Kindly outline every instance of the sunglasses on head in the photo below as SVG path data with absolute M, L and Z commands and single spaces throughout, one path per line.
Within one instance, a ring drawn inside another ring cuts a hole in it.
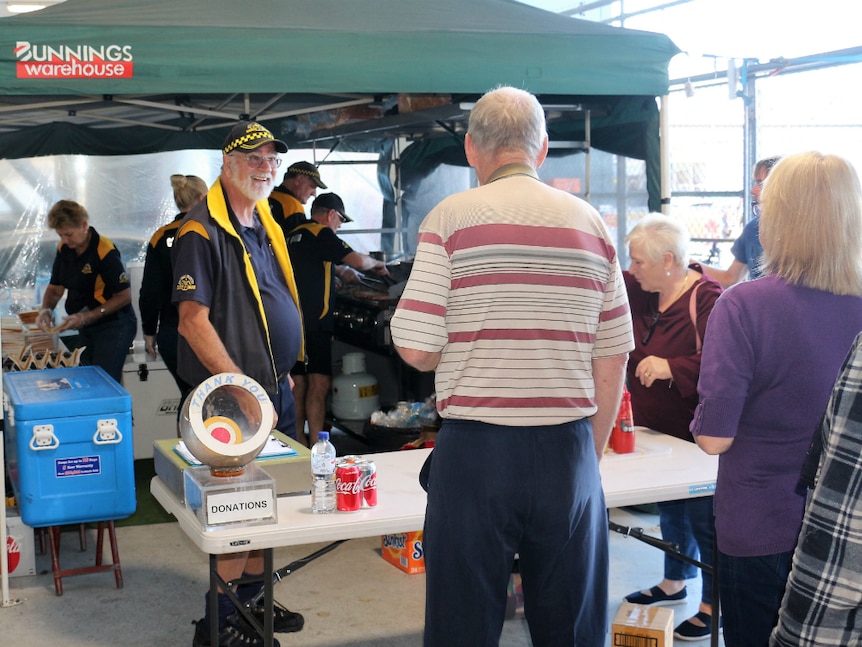
M 658 322 L 661 316 L 662 312 L 655 312 L 649 316 L 648 323 L 648 327 L 646 332 L 642 340 L 642 345 L 647 345 L 652 337 Z

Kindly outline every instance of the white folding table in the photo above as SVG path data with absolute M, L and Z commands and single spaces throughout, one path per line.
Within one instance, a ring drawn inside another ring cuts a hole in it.
M 219 582 L 215 573 L 215 555 L 260 549 L 265 550 L 264 599 L 267 606 L 272 605 L 272 548 L 323 542 L 339 542 L 350 539 L 421 530 L 424 523 L 426 495 L 418 483 L 419 470 L 431 449 L 388 452 L 368 455 L 377 465 L 378 507 L 350 513 L 312 514 L 310 494 L 278 497 L 278 522 L 274 524 L 207 530 L 198 519 L 157 476 L 152 479 L 150 488 L 153 495 L 166 510 L 175 516 L 181 528 L 199 549 L 209 554 L 211 559 L 211 587 L 214 591 Z M 707 455 L 694 444 L 642 428 L 636 428 L 636 452 L 620 455 L 608 453 L 600 465 L 606 504 L 610 508 L 711 495 L 714 490 L 718 464 L 717 457 Z M 267 647 L 273 645 L 271 627 L 264 626 L 264 636 Z M 328 550 L 323 550 L 300 561 L 304 563 Z M 266 625 L 271 624 L 271 608 L 266 614 Z

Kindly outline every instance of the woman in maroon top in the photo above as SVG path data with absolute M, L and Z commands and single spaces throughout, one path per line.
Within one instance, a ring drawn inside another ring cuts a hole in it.
M 627 384 L 632 397 L 634 423 L 692 442 L 689 426 L 698 403 L 697 382 L 700 369 L 700 343 L 705 333 L 708 316 L 721 291 L 720 284 L 703 273 L 700 265 L 687 263 L 689 235 L 681 221 L 657 213 L 647 216 L 636 225 L 626 239 L 632 261 L 629 271 L 624 273 L 632 313 L 635 345 L 627 367 Z M 712 561 L 714 526 L 711 496 L 658 503 L 663 539 L 677 544 L 684 555 L 710 565 Z M 669 555 L 665 555 L 664 580 L 650 589 L 629 594 L 625 599 L 634 603 L 661 606 L 684 603 L 687 594 L 684 580 L 696 577 L 697 568 Z M 675 637 L 684 640 L 699 640 L 709 635 L 712 621 L 712 577 L 704 572 L 699 612 L 675 628 Z

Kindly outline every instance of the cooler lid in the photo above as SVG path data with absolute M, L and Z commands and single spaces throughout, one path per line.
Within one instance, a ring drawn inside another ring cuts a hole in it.
M 14 407 L 16 417 L 23 420 L 34 420 L 86 415 L 127 412 L 131 410 L 131 395 L 100 367 L 92 366 L 71 367 L 4 373 L 3 386 L 10 406 Z

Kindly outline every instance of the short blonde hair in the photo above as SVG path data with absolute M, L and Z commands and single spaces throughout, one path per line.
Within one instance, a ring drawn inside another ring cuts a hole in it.
M 208 191 L 208 187 L 205 181 L 197 176 L 191 175 L 173 174 L 170 178 L 175 203 L 181 212 L 188 212 Z
M 651 213 L 640 220 L 632 229 L 626 237 L 624 242 L 628 247 L 633 242 L 640 245 L 642 251 L 649 260 L 655 262 L 660 261 L 665 253 L 670 252 L 675 266 L 686 267 L 688 262 L 688 247 L 690 240 L 689 232 L 682 221 L 660 213 Z
M 50 209 L 47 215 L 47 223 L 49 227 L 54 230 L 65 227 L 81 227 L 83 223 L 89 221 L 89 215 L 87 211 L 83 206 L 76 202 L 68 199 L 64 199 L 55 203 Z
M 805 152 L 783 158 L 774 168 L 765 182 L 761 198 L 760 237 L 764 250 L 763 273 L 777 275 L 791 283 L 836 294 L 849 295 L 862 295 L 862 190 L 858 176 L 852 165 L 842 157 L 814 152 Z

